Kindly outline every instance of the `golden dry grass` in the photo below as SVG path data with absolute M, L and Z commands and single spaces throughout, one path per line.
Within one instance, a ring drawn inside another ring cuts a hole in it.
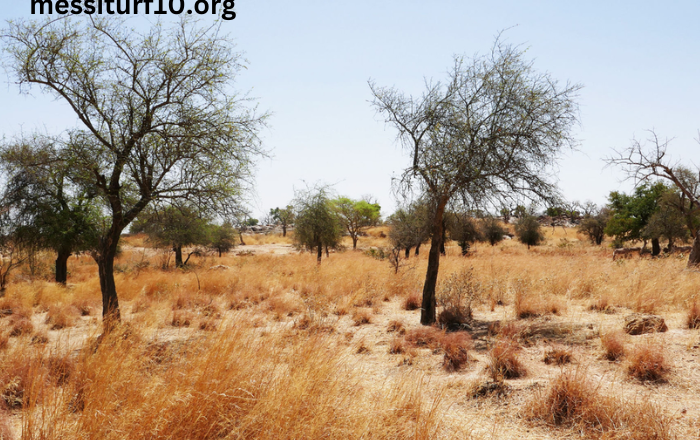
M 418 257 L 411 255 L 396 275 L 387 261 L 349 250 L 332 254 L 317 267 L 314 254 L 276 251 L 292 242 L 290 236 L 244 236 L 248 246 L 257 246 L 256 255 L 238 255 L 245 245 L 226 255 L 193 257 L 187 269 L 162 268 L 163 254 L 144 250 L 142 237 L 128 237 L 117 261 L 116 281 L 124 320 L 124 328 L 97 345 L 101 305 L 96 266 L 88 256 L 70 258 L 68 287 L 54 285 L 46 272 L 32 279 L 19 272 L 0 303 L 0 436 L 6 430 L 16 438 L 422 438 L 566 438 L 583 432 L 591 438 L 648 438 L 652 430 L 691 439 L 700 424 L 700 380 L 692 362 L 700 344 L 698 331 L 688 327 L 700 285 L 700 273 L 685 270 L 681 258 L 612 260 L 610 248 L 591 246 L 572 230 L 546 229 L 547 244 L 529 249 L 511 240 L 495 246 L 475 245 L 469 258 L 462 258 L 456 246 L 450 246 L 440 264 L 439 282 L 470 267 L 481 292 L 472 304 L 474 319 L 466 332 L 447 333 L 437 328 L 419 326 L 422 283 L 427 263 L 427 249 Z M 541 399 L 551 407 L 576 400 L 576 387 L 584 387 L 605 410 L 597 415 L 610 418 L 620 429 L 596 425 L 587 410 L 564 414 L 557 423 L 533 409 L 528 414 L 511 411 L 513 399 Z M 648 343 L 644 336 L 619 335 L 624 315 L 637 310 L 663 314 L 671 330 Z M 637 359 L 635 352 L 664 343 L 661 393 L 650 394 L 644 381 L 630 379 L 632 365 L 645 365 L 659 350 L 651 349 Z M 472 399 L 470 389 L 490 377 L 507 383 L 517 393 Z M 560 378 L 562 358 L 584 367 L 579 374 L 597 380 L 576 385 L 571 378 Z M 385 228 L 374 228 L 358 242 L 360 248 L 388 246 Z M 636 419 L 625 405 L 659 421 L 659 427 Z M 610 363 L 604 358 L 617 359 L 627 346 L 633 348 L 622 363 Z M 617 387 L 616 399 L 608 400 L 608 386 Z M 509 371 L 528 371 L 526 376 L 511 375 Z M 547 353 L 555 361 L 546 365 Z

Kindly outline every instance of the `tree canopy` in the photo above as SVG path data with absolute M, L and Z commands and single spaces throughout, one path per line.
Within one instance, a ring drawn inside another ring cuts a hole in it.
M 489 203 L 494 205 L 517 196 L 535 198 L 551 198 L 555 190 L 547 171 L 556 162 L 562 148 L 575 144 L 569 129 L 577 122 L 578 109 L 575 99 L 580 86 L 569 84 L 561 86 L 551 76 L 535 71 L 532 62 L 525 60 L 523 48 L 502 44 L 498 39 L 489 54 L 471 59 L 456 56 L 446 82 L 428 82 L 424 93 L 419 97 L 409 96 L 398 90 L 379 86 L 370 81 L 374 107 L 397 132 L 399 141 L 410 157 L 410 164 L 404 169 L 399 186 L 404 193 L 410 193 L 416 188 L 428 195 L 432 205 L 431 247 L 423 294 L 421 324 L 432 324 L 436 320 L 435 294 L 444 229 L 443 216 L 448 202 L 457 196 L 470 206 Z
M 340 197 L 332 200 L 332 203 L 342 227 L 348 232 L 353 242 L 353 249 L 357 249 L 357 242 L 360 234 L 367 228 L 376 225 L 380 218 L 380 205 L 376 203 L 371 203 L 365 200 L 354 200 L 347 197 Z
M 63 155 L 70 164 L 74 179 L 90 189 L 105 203 L 106 225 L 93 254 L 98 265 L 105 323 L 121 319 L 113 269 L 120 234 L 151 202 L 159 200 L 185 200 L 224 213 L 228 202 L 239 198 L 255 158 L 263 154 L 257 134 L 264 121 L 231 86 L 243 64 L 231 41 L 220 33 L 219 24 L 203 27 L 186 18 L 172 25 L 158 22 L 143 32 L 133 29 L 123 18 L 90 16 L 11 22 L 4 31 L 3 42 L 8 53 L 8 66 L 22 91 L 35 87 L 65 103 L 79 117 L 79 126 L 68 130 L 62 141 Z
M 317 188 L 298 192 L 295 198 L 295 214 L 296 218 L 294 240 L 298 247 L 317 252 L 317 263 L 321 264 L 323 249 L 338 248 L 342 237 L 342 228 L 331 201 L 331 196 L 326 188 Z

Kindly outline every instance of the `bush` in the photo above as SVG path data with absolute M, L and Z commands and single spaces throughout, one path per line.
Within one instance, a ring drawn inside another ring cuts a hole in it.
M 457 371 L 463 368 L 469 360 L 468 351 L 473 346 L 471 338 L 466 332 L 456 332 L 445 335 L 442 341 L 442 348 L 444 352 L 443 364 L 443 368 L 448 371 Z
M 493 246 L 498 243 L 502 241 L 507 232 L 505 228 L 501 225 L 499 221 L 493 217 L 489 216 L 481 221 L 480 228 L 483 239 L 488 242 Z
M 520 242 L 527 245 L 528 249 L 532 246 L 536 246 L 546 239 L 545 238 L 541 231 L 540 225 L 538 221 L 534 216 L 527 215 L 520 218 L 515 225 L 515 232 Z
M 601 343 L 604 350 L 604 358 L 610 361 L 615 361 L 622 357 L 625 351 L 623 342 L 621 341 L 622 336 L 621 332 L 615 332 L 611 333 L 606 333 L 601 336 Z
M 496 341 L 492 348 L 488 353 L 489 362 L 488 369 L 489 374 L 494 381 L 501 381 L 504 379 L 511 379 L 525 376 L 527 372 L 524 366 L 518 358 L 521 347 L 514 341 L 510 339 L 501 339 Z
M 565 348 L 559 347 L 554 347 L 545 351 L 543 362 L 548 365 L 552 364 L 559 365 L 563 365 L 571 362 L 573 358 L 571 351 Z
M 636 347 L 628 357 L 627 371 L 629 375 L 644 382 L 649 381 L 658 382 L 664 380 L 668 369 L 665 359 L 664 348 L 659 344 L 645 343 Z
M 473 301 L 481 296 L 481 284 L 473 278 L 473 268 L 468 268 L 451 274 L 444 283 L 442 283 L 436 295 L 436 304 L 444 309 L 438 317 L 438 321 L 444 329 L 453 331 L 458 330 L 466 323 L 472 319 L 472 312 L 471 305 Z
M 579 371 L 564 371 L 554 380 L 544 392 L 538 392 L 524 407 L 524 414 L 527 419 L 541 421 L 548 425 L 569 427 L 576 431 L 576 437 L 589 438 L 655 440 L 666 440 L 672 438 L 669 428 L 670 420 L 660 409 L 647 401 L 625 401 L 601 395 L 598 387 L 587 380 L 585 372 Z
M 403 305 L 404 310 L 412 311 L 420 309 L 422 305 L 422 296 L 418 292 L 414 292 L 408 295 L 405 299 Z

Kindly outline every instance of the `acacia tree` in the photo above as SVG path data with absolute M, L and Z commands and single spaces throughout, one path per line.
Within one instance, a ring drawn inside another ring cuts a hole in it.
M 279 223 L 282 227 L 283 233 L 283 237 L 286 237 L 287 229 L 289 225 L 293 223 L 295 218 L 294 209 L 293 205 L 287 205 L 287 207 L 281 209 L 278 207 L 270 210 L 270 214 L 273 220 Z
M 478 223 L 474 217 L 467 212 L 452 212 L 446 214 L 447 220 L 447 228 L 449 233 L 450 239 L 457 241 L 458 245 L 460 246 L 462 255 L 466 256 L 469 252 L 471 245 L 472 244 L 483 239 Z
M 229 252 L 236 245 L 235 240 L 237 232 L 233 226 L 228 220 L 219 225 L 215 224 L 210 225 L 210 234 L 209 232 L 210 239 L 209 246 L 218 252 L 218 256 L 221 257 L 223 253 Z
M 99 213 L 95 197 L 88 189 L 74 184 L 70 177 L 71 172 L 70 165 L 61 155 L 61 151 L 51 139 L 39 135 L 32 138 L 3 145 L 0 149 L 0 162 L 6 182 L 2 197 L 2 205 L 12 209 L 17 217 L 21 217 L 24 223 L 33 229 L 33 233 L 27 237 L 36 247 L 52 249 L 57 255 L 55 263 L 55 281 L 65 285 L 67 281 L 67 262 L 72 253 L 94 249 L 99 233 Z
M 297 193 L 295 200 L 295 214 L 296 218 L 294 240 L 298 247 L 317 252 L 317 264 L 321 264 L 323 249 L 335 248 L 339 247 L 342 236 L 342 228 L 331 202 L 328 192 L 325 188 L 320 188 Z
M 108 331 L 112 322 L 121 320 L 113 271 L 119 236 L 146 206 L 157 200 L 192 200 L 222 212 L 223 202 L 237 196 L 256 156 L 262 153 L 257 135 L 265 116 L 256 115 L 230 87 L 242 64 L 229 39 L 220 34 L 218 25 L 198 27 L 195 22 L 185 19 L 171 27 L 158 23 L 141 34 L 121 19 L 88 16 L 51 18 L 41 21 L 18 21 L 9 23 L 2 38 L 9 56 L 9 66 L 22 91 L 28 86 L 35 86 L 65 103 L 78 117 L 80 126 L 69 131 L 63 148 L 78 181 L 91 188 L 106 204 L 106 226 L 93 252 L 98 268 L 103 304 L 103 321 Z
M 175 266 L 181 268 L 185 266 L 192 255 L 199 253 L 198 249 L 189 252 L 186 258 L 183 262 L 183 248 L 187 246 L 203 246 L 211 243 L 210 230 L 210 221 L 194 207 L 186 205 L 170 205 L 162 207 L 157 206 L 151 209 L 145 209 L 132 224 L 130 231 L 134 233 L 146 233 L 151 241 L 158 247 L 170 247 L 175 254 Z
M 653 254 L 657 256 L 660 252 L 658 236 L 650 236 L 645 233 L 646 227 L 652 217 L 658 210 L 660 197 L 669 190 L 661 181 L 653 184 L 644 183 L 636 187 L 633 194 L 629 195 L 615 191 L 609 195 L 609 204 L 612 214 L 606 225 L 605 233 L 615 237 L 615 245 L 620 245 L 626 241 L 633 240 L 643 240 L 643 249 L 646 249 L 647 241 L 652 239 Z
M 495 217 L 489 215 L 481 220 L 480 225 L 480 231 L 485 241 L 489 242 L 490 246 L 494 246 L 502 241 L 507 232 L 507 231 Z
M 534 70 L 532 62 L 526 61 L 522 48 L 505 45 L 497 40 L 489 55 L 469 59 L 456 57 L 446 83 L 428 83 L 426 91 L 419 97 L 408 96 L 396 89 L 380 87 L 370 81 L 374 107 L 398 133 L 398 139 L 409 154 L 412 162 L 404 171 L 400 180 L 402 190 L 409 192 L 417 185 L 432 201 L 431 246 L 422 300 L 421 323 L 428 326 L 436 321 L 435 290 L 438 276 L 440 249 L 443 237 L 445 207 L 455 196 L 466 200 L 465 205 L 501 201 L 517 195 L 534 198 L 551 196 L 555 188 L 547 179 L 547 169 L 555 163 L 562 147 L 574 144 L 570 129 L 577 120 L 577 105 L 573 102 L 580 86 L 568 84 L 561 86 L 550 76 Z
M 697 183 L 700 179 L 694 176 L 700 176 L 700 169 L 692 173 L 678 162 L 674 163 L 667 156 L 667 150 L 670 140 L 661 140 L 655 132 L 651 129 L 647 142 L 652 145 L 648 145 L 634 138 L 629 148 L 620 151 L 616 151 L 614 156 L 608 158 L 608 164 L 621 166 L 627 174 L 628 178 L 633 180 L 636 185 L 658 177 L 671 181 L 688 201 L 691 209 L 700 206 L 700 196 Z M 688 225 L 695 230 L 691 232 L 694 240 L 687 264 L 688 268 L 700 265 L 700 231 L 692 222 Z
M 376 203 L 371 203 L 366 200 L 355 200 L 345 197 L 340 197 L 331 201 L 342 226 L 348 233 L 353 241 L 353 249 L 357 249 L 357 241 L 362 231 L 369 227 L 376 225 L 379 220 L 380 214 L 380 205 Z

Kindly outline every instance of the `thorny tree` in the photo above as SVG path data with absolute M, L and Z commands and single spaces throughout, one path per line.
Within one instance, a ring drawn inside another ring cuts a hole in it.
M 64 148 L 79 181 L 92 186 L 105 203 L 107 224 L 93 255 L 98 265 L 105 329 L 121 318 L 113 272 L 113 265 L 121 232 L 153 201 L 186 199 L 222 211 L 221 201 L 235 198 L 250 170 L 253 158 L 262 153 L 256 133 L 264 122 L 264 116 L 256 115 L 230 87 L 238 71 L 244 66 L 227 37 L 220 35 L 218 24 L 202 28 L 186 18 L 170 28 L 158 22 L 143 33 L 131 28 L 128 23 L 121 19 L 64 17 L 55 20 L 10 22 L 2 37 L 9 55 L 10 68 L 22 90 L 32 85 L 68 104 L 80 120 L 80 127 L 69 131 Z
M 638 184 L 649 181 L 655 177 L 659 177 L 671 181 L 689 202 L 691 211 L 700 205 L 700 194 L 695 176 L 678 163 L 673 163 L 667 155 L 667 150 L 670 140 L 662 140 L 652 129 L 649 133 L 648 145 L 634 138 L 631 146 L 624 150 L 615 152 L 615 155 L 607 160 L 608 164 L 621 166 L 626 172 L 628 177 Z M 688 268 L 700 266 L 700 230 L 696 230 L 691 234 L 694 238 L 693 246 L 687 264 Z M 700 169 L 697 176 L 700 177 Z
M 67 284 L 67 261 L 73 253 L 93 249 L 99 234 L 99 214 L 94 194 L 87 188 L 76 185 L 71 180 L 71 164 L 62 157 L 62 151 L 51 138 L 35 135 L 35 136 L 0 146 L 0 168 L 6 181 L 2 196 L 2 206 L 11 210 L 13 215 L 34 231 L 28 238 L 36 247 L 52 249 L 56 252 L 55 271 L 55 282 Z
M 419 97 L 408 96 L 393 88 L 382 88 L 370 82 L 374 108 L 385 117 L 385 122 L 397 129 L 400 142 L 410 154 L 412 164 L 404 170 L 399 187 L 409 194 L 417 184 L 420 191 L 428 195 L 432 205 L 431 245 L 422 302 L 421 324 L 428 325 L 436 321 L 435 291 L 439 266 L 439 252 L 443 238 L 445 206 L 454 198 L 461 198 L 466 205 L 489 204 L 493 205 L 518 195 L 533 198 L 548 197 L 554 193 L 554 185 L 548 182 L 548 171 L 555 163 L 563 147 L 574 145 L 570 130 L 577 121 L 578 108 L 574 100 L 581 86 L 568 84 L 561 86 L 547 74 L 535 72 L 532 62 L 524 60 L 524 50 L 504 44 L 497 40 L 490 54 L 469 60 L 456 56 L 446 83 L 428 83 L 426 91 Z

